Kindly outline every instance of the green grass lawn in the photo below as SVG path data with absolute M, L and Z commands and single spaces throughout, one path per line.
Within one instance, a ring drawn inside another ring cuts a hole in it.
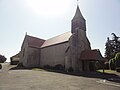
M 116 71 L 114 70 L 104 70 L 105 73 L 116 73 Z M 103 72 L 103 70 L 97 70 L 97 72 Z
M 32 68 L 32 70 L 39 71 L 43 71 L 43 69 L 37 68 Z

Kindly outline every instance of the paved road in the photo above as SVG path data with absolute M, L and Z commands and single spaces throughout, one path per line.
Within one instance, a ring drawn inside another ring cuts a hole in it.
M 51 72 L 40 70 L 42 71 L 28 70 L 9 70 L 9 69 L 11 66 L 7 64 L 4 64 L 2 70 L 0 70 L 0 90 L 120 90 L 120 83 L 118 83 L 112 82 L 97 78 L 92 78 L 80 76 L 67 75 L 65 74 Z

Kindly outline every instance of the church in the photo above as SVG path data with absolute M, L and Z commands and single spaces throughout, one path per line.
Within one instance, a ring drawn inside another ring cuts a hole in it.
M 95 62 L 103 60 L 103 58 L 99 50 L 98 49 L 92 50 L 91 51 L 91 46 L 89 41 L 86 35 L 86 21 L 81 12 L 78 5 L 77 4 L 76 12 L 72 20 L 71 21 L 71 29 L 70 31 L 57 36 L 46 40 L 31 36 L 26 34 L 22 45 L 21 48 L 20 55 L 20 59 L 19 63 L 22 63 L 24 67 L 30 68 L 37 67 L 43 67 L 47 66 L 54 67 L 57 65 L 61 65 L 66 71 L 70 69 L 71 67 L 74 72 L 89 71 L 93 70 L 94 67 L 95 69 Z M 93 66 L 92 66 L 93 68 L 91 70 L 91 62 Z

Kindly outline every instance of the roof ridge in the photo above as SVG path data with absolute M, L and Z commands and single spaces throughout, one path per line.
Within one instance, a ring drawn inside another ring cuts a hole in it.
M 58 37 L 70 32 L 71 31 L 68 31 L 59 35 L 54 36 L 54 37 L 47 39 L 48 40 Z
M 62 43 L 68 41 L 71 35 L 72 35 L 70 31 L 66 32 L 57 36 L 51 38 L 45 41 L 41 47 L 41 48 L 46 47 L 53 45 L 55 45 L 59 43 Z
M 32 38 L 40 39 L 41 40 L 46 40 L 44 39 L 33 36 L 29 35 L 25 35 Z

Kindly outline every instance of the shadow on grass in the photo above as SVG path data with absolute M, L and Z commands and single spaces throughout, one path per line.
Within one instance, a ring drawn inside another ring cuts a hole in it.
M 57 70 L 45 69 L 44 70 L 51 72 L 59 73 L 68 75 L 79 76 L 90 78 L 94 78 L 105 79 L 112 82 L 120 83 L 120 76 L 115 74 L 106 73 L 98 72 L 81 72 L 77 73 L 73 72 L 69 72 Z
M 120 76 L 113 73 L 114 74 L 109 73 L 95 72 L 81 72 L 77 73 L 73 72 L 69 72 L 58 70 L 49 69 L 42 68 L 37 68 L 39 69 L 36 71 L 40 71 L 38 70 L 40 69 L 41 72 L 42 70 L 43 69 L 43 71 L 53 72 L 63 74 L 76 76 L 80 76 L 90 78 L 94 78 L 105 79 L 112 82 L 120 83 Z M 17 67 L 14 67 L 9 70 L 33 70 L 33 68 Z

